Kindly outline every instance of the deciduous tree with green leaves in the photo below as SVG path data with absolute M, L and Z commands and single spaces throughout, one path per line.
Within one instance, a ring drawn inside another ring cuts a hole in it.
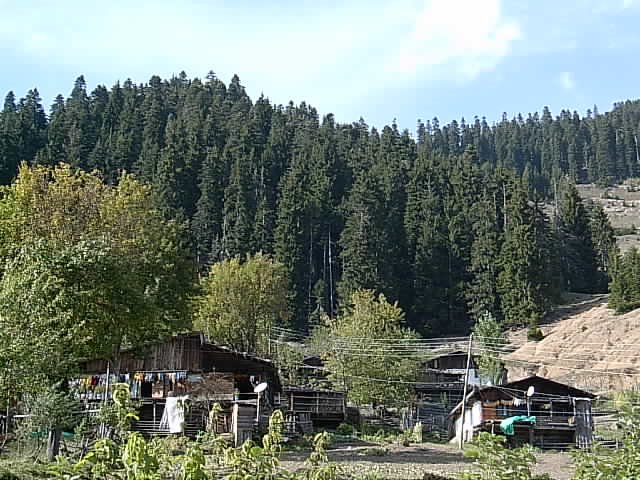
M 403 349 L 396 350 L 390 345 L 383 345 L 385 341 L 411 341 L 417 338 L 416 334 L 404 326 L 404 313 L 397 303 L 389 303 L 382 294 L 377 297 L 371 290 L 357 290 L 352 295 L 349 303 L 335 320 L 326 319 L 324 327 L 319 327 L 317 335 L 323 336 L 326 340 L 323 355 L 330 379 L 337 389 L 345 389 L 350 400 L 358 404 L 389 404 L 394 405 L 409 400 L 412 391 L 411 384 L 415 381 L 419 368 L 418 359 L 406 353 Z
M 491 352 L 499 349 L 507 343 L 506 337 L 501 324 L 490 312 L 485 311 L 477 320 L 473 330 L 474 336 L 474 340 L 483 347 L 482 352 L 477 359 L 481 379 L 485 382 L 490 382 L 495 385 L 499 384 L 503 371 L 503 365 L 497 355 Z
M 200 329 L 214 341 L 242 351 L 262 354 L 267 353 L 269 345 L 268 341 L 270 329 L 273 325 L 286 325 L 290 317 L 287 292 L 288 283 L 283 265 L 266 255 L 259 253 L 253 256 L 249 256 L 243 261 L 237 257 L 214 264 L 208 276 L 202 282 L 202 292 L 195 302 L 195 327 Z
M 106 186 L 99 176 L 78 171 L 67 166 L 30 168 L 23 166 L 15 183 L 4 190 L 0 205 L 1 258 L 4 267 L 0 281 L 0 334 L 3 346 L 0 357 L 0 384 L 10 384 L 18 392 L 31 390 L 52 380 L 66 377 L 77 362 L 87 358 L 104 358 L 114 360 L 116 369 L 122 346 L 137 346 L 187 328 L 190 322 L 190 298 L 194 279 L 192 263 L 183 255 L 181 226 L 162 218 L 149 188 L 124 175 L 116 187 Z

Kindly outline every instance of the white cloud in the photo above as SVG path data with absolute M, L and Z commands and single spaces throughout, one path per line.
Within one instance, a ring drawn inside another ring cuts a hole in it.
M 211 68 L 226 81 L 235 72 L 248 87 L 260 88 L 283 103 L 292 98 L 313 101 L 322 97 L 308 94 L 310 83 L 330 96 L 342 89 L 346 95 L 362 86 L 362 77 L 336 75 L 363 59 L 375 58 L 371 45 L 407 19 L 395 16 L 391 5 L 371 10 L 369 3 L 361 0 L 332 8 L 317 6 L 312 2 L 294 7 L 244 6 L 218 0 L 206 2 L 189 2 L 190 8 L 149 0 L 130 3 L 123 0 L 111 0 L 96 16 L 73 15 L 83 9 L 80 0 L 62 0 L 54 5 L 45 4 L 34 13 L 30 6 L 17 3 L 3 12 L 12 21 L 0 22 L 0 44 L 9 47 L 17 56 L 28 58 L 34 63 L 64 68 L 74 74 L 85 73 L 90 86 L 93 80 L 107 83 L 130 76 L 135 81 L 146 81 L 153 72 L 165 77 L 184 69 L 190 76 L 203 76 Z M 61 30 L 54 27 L 63 23 L 68 27 Z M 404 15 L 410 9 L 399 9 Z
M 622 6 L 624 9 L 632 7 L 635 2 L 635 0 L 622 0 Z
M 428 0 L 417 17 L 411 33 L 404 39 L 399 55 L 390 62 L 389 69 L 397 72 L 414 73 L 427 67 L 442 65 L 452 66 L 456 72 L 468 78 L 472 78 L 483 72 L 492 70 L 510 51 L 513 42 L 521 37 L 521 28 L 516 21 L 504 17 L 501 8 L 501 0 Z
M 561 87 L 565 90 L 572 90 L 575 88 L 575 84 L 572 73 L 567 71 L 563 71 L 565 72 L 561 72 L 558 78 Z

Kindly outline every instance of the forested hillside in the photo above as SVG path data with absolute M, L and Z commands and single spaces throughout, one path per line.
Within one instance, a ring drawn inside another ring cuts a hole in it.
M 416 135 L 392 125 L 376 130 L 363 121 L 338 125 L 330 114 L 321 120 L 316 110 L 305 103 L 276 106 L 263 96 L 252 102 L 236 75 L 227 86 L 211 72 L 204 81 L 181 75 L 166 81 L 154 76 L 147 84 L 124 83 L 87 92 L 84 77 L 78 77 L 69 97 L 58 96 L 47 115 L 35 88 L 19 100 L 10 91 L 0 115 L 0 183 L 10 184 L 21 161 L 34 165 L 53 165 L 63 162 L 87 170 L 99 169 L 107 183 L 117 182 L 123 170 L 152 185 L 167 217 L 186 222 L 191 259 L 203 273 L 216 261 L 259 251 L 274 255 L 286 268 L 291 306 L 297 327 L 305 328 L 324 312 L 334 316 L 341 300 L 360 287 L 373 289 L 400 303 L 411 325 L 427 334 L 464 331 L 479 313 L 488 310 L 508 324 L 533 324 L 562 291 L 606 291 L 608 254 L 613 244 L 613 233 L 601 208 L 581 202 L 572 182 L 612 182 L 640 174 L 637 140 L 640 118 L 640 102 L 619 103 L 610 113 L 589 112 L 585 117 L 564 110 L 554 119 L 549 111 L 490 124 L 483 118 L 440 125 L 437 119 L 418 123 Z M 543 200 L 554 199 L 553 213 L 543 209 Z

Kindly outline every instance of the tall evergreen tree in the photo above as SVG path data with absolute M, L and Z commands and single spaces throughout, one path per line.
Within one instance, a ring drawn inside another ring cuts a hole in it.
M 13 178 L 17 170 L 18 163 L 21 161 L 20 156 L 20 149 L 21 139 L 20 124 L 15 101 L 15 95 L 10 91 L 5 98 L 3 109 L 0 115 L 0 184 L 5 185 L 9 184 Z
M 197 204 L 193 222 L 193 228 L 196 245 L 196 259 L 200 267 L 207 267 L 213 262 L 221 260 L 222 218 L 224 189 L 223 180 L 223 166 L 217 148 L 214 146 L 209 148 L 199 176 L 199 187 L 200 195 Z
M 565 182 L 560 197 L 560 203 L 558 207 L 558 230 L 561 237 L 562 251 L 561 255 L 563 276 L 566 290 L 575 292 L 592 293 L 597 290 L 600 283 L 592 237 L 591 227 L 589 217 L 577 190 L 574 184 Z
M 470 265 L 469 269 L 472 276 L 467 293 L 467 300 L 470 312 L 476 321 L 487 312 L 496 318 L 501 318 L 500 301 L 497 289 L 499 270 L 499 266 L 496 260 L 499 256 L 501 241 L 501 233 L 498 214 L 497 193 L 487 185 L 480 200 L 473 207 L 473 222 L 472 226 L 473 236 Z
M 498 278 L 498 290 L 500 294 L 502 312 L 504 316 L 505 323 L 509 325 L 528 325 L 535 328 L 544 311 L 544 305 L 540 298 L 538 286 L 534 282 L 534 274 L 536 266 L 535 235 L 534 228 L 532 224 L 532 212 L 524 188 L 519 182 L 515 181 L 510 186 L 510 197 L 506 203 L 504 240 L 499 257 L 500 271 Z

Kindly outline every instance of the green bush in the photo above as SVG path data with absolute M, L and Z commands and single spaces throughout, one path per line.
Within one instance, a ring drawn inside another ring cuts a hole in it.
M 338 466 L 328 461 L 326 450 L 329 445 L 330 435 L 324 431 L 313 438 L 313 451 L 305 463 L 305 467 L 294 474 L 281 467 L 279 459 L 282 451 L 284 417 L 279 410 L 270 417 L 268 433 L 262 438 L 261 445 L 249 440 L 239 448 L 232 448 L 211 439 L 212 433 L 200 436 L 198 440 L 190 441 L 183 437 L 178 438 L 146 440 L 138 433 L 129 433 L 125 442 L 120 444 L 110 439 L 101 439 L 78 463 L 59 456 L 57 462 L 49 466 L 41 478 L 50 478 L 62 480 L 125 480 L 211 480 L 220 478 L 219 473 L 224 471 L 224 477 L 239 480 L 268 479 L 273 480 L 336 480 L 338 476 Z M 214 445 L 215 452 L 207 462 L 204 454 L 203 441 Z M 175 456 L 177 448 L 185 452 Z M 7 480 L 24 480 L 9 476 Z
M 539 327 L 535 326 L 530 326 L 527 332 L 527 336 L 528 340 L 533 341 L 540 341 L 544 339 L 544 335 L 542 331 Z
M 505 447 L 505 437 L 493 435 L 482 431 L 477 438 L 470 444 L 465 456 L 475 459 L 475 463 L 478 468 L 479 472 L 463 472 L 462 480 L 552 480 L 546 475 L 534 475 L 531 471 L 531 466 L 535 464 L 536 460 L 531 447 L 512 449 Z
M 341 423 L 336 429 L 336 434 L 346 436 L 353 435 L 355 431 L 355 430 L 354 426 L 345 423 Z
M 4 470 L 0 470 L 0 480 L 22 480 L 18 476 L 8 471 Z

